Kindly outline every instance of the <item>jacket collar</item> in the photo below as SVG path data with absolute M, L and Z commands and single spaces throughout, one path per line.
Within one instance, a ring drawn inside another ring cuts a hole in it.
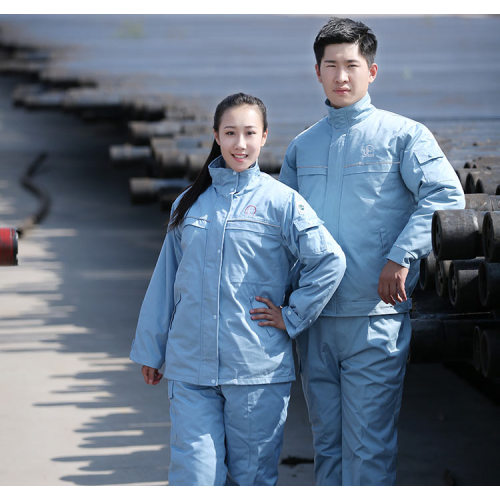
M 237 172 L 226 166 L 225 162 L 222 156 L 219 156 L 210 163 L 208 167 L 212 180 L 212 184 L 218 193 L 226 196 L 240 192 L 249 186 L 260 174 L 260 170 L 257 162 L 247 169 L 241 172 Z
M 335 108 L 330 105 L 328 98 L 325 102 L 328 108 L 328 122 L 335 128 L 347 128 L 363 120 L 376 109 L 371 103 L 371 99 L 368 93 L 361 99 L 352 105 L 341 108 Z

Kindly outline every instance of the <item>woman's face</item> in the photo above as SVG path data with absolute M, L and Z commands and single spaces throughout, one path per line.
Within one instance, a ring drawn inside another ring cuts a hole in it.
M 221 148 L 221 152 L 227 166 L 237 172 L 240 172 L 247 169 L 255 163 L 267 138 L 267 130 L 263 130 L 263 119 L 259 108 L 255 105 L 248 105 L 246 104 L 230 108 L 224 112 L 221 118 L 219 129 L 214 132 L 215 139 Z

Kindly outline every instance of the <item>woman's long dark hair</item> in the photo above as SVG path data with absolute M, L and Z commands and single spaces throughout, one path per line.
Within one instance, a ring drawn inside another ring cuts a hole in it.
M 199 174 L 193 183 L 184 193 L 172 215 L 169 225 L 169 230 L 180 225 L 190 207 L 191 207 L 202 193 L 211 185 L 212 181 L 208 167 L 212 161 L 221 155 L 220 147 L 214 138 L 211 150 Z M 213 127 L 214 131 L 218 131 L 223 114 L 230 108 L 245 105 L 256 105 L 259 109 L 262 115 L 264 131 L 268 130 L 267 111 L 265 106 L 259 98 L 243 93 L 237 93 L 229 96 L 222 100 L 217 106 L 215 111 Z

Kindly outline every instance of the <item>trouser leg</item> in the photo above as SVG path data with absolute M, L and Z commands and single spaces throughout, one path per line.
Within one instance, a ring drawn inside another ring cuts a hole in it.
M 278 477 L 278 462 L 283 440 L 283 434 L 290 394 L 291 383 L 285 383 L 254 385 L 224 385 L 216 387 L 198 386 L 175 381 L 169 381 L 169 389 L 171 424 L 171 459 L 169 471 L 169 485 L 225 485 L 229 475 L 232 483 L 240 485 L 275 485 Z
M 340 368 L 335 345 L 334 333 L 336 318 L 320 317 L 311 328 L 299 335 L 296 340 L 300 371 L 304 395 L 306 402 L 313 436 L 314 456 L 314 469 L 315 485 L 340 485 L 342 478 L 342 438 Z
M 342 411 L 342 485 L 394 485 L 396 478 L 397 441 L 397 428 L 402 396 L 403 385 L 411 332 L 411 322 L 408 314 L 392 315 L 342 319 L 343 327 L 338 331 L 343 334 L 344 358 L 341 363 Z
M 291 382 L 257 385 L 233 386 L 222 386 L 222 390 L 225 397 L 225 405 L 224 412 L 226 439 L 228 472 L 232 481 L 238 485 L 276 485 L 278 478 L 278 463 L 283 441 L 283 434 L 290 394 Z
M 193 385 L 175 381 L 168 381 L 171 423 L 169 485 L 225 485 L 227 472 L 225 461 L 226 456 L 224 422 L 224 399 L 218 388 Z
M 411 333 L 411 322 L 408 314 L 382 316 L 339 318 L 320 317 L 312 328 L 300 335 L 297 340 L 301 374 L 312 430 L 315 455 L 315 484 L 320 485 L 363 484 L 395 484 L 397 446 L 397 426 L 400 408 L 405 370 Z

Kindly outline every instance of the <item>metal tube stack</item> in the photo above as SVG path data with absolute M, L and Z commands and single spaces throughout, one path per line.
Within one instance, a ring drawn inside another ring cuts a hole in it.
M 436 312 L 424 320 L 417 317 L 413 320 L 412 354 L 416 360 L 431 360 L 437 358 L 442 360 L 457 359 L 470 362 L 484 378 L 493 379 L 500 378 L 500 195 L 495 195 L 498 169 L 494 167 L 485 170 L 476 163 L 469 163 L 457 173 L 466 189 L 466 207 L 462 210 L 439 210 L 434 213 L 432 224 L 432 252 L 421 261 L 420 294 L 427 296 L 435 294 L 440 298 L 434 305 Z M 485 192 L 468 192 L 481 181 Z M 458 342 L 464 349 L 456 349 Z M 468 169 L 467 175 L 462 174 Z
M 433 252 L 421 262 L 420 289 L 415 292 L 414 303 L 417 307 L 412 313 L 413 334 L 411 356 L 412 361 L 439 361 L 460 359 L 473 364 L 484 377 L 495 378 L 500 376 L 499 320 L 500 296 L 499 274 L 500 258 L 500 176 L 499 159 L 482 157 L 466 163 L 455 170 L 466 192 L 467 204 L 465 210 L 436 212 L 433 219 L 432 232 Z M 190 101 L 186 102 L 175 96 L 142 94 L 118 87 L 102 87 L 92 76 L 66 73 L 52 68 L 50 50 L 12 44 L 0 39 L 0 74 L 14 75 L 23 81 L 12 95 L 13 104 L 31 109 L 53 109 L 74 114 L 89 122 L 102 121 L 116 122 L 126 133 L 125 143 L 110 145 L 109 152 L 110 163 L 115 167 L 132 169 L 129 185 L 130 202 L 135 204 L 157 202 L 162 210 L 168 211 L 173 201 L 196 177 L 207 157 L 213 140 L 211 113 Z M 277 176 L 290 138 L 275 132 L 273 141 L 266 144 L 259 161 L 262 170 Z M 0 264 L 14 261 L 12 250 L 2 251 Z M 15 248 L 13 235 L 7 248 Z
M 87 122 L 111 121 L 126 125 L 129 141 L 124 144 L 109 145 L 109 157 L 113 166 L 122 168 L 139 167 L 142 171 L 136 182 L 132 177 L 129 188 L 131 204 L 159 201 L 161 210 L 169 211 L 172 202 L 199 173 L 209 153 L 213 139 L 211 114 L 193 102 L 182 101 L 177 96 L 142 94 L 118 87 L 102 88 L 92 76 L 68 73 L 51 67 L 51 51 L 41 51 L 35 47 L 19 46 L 3 41 L 0 48 L 4 53 L 4 58 L 0 62 L 0 74 L 15 75 L 27 81 L 17 86 L 12 97 L 14 104 L 31 110 L 52 109 L 74 114 Z M 268 143 L 259 160 L 260 167 L 263 171 L 276 175 L 279 171 L 287 145 L 284 141 L 274 145 Z M 153 195 L 144 195 L 144 176 L 151 178 L 150 186 L 155 186 Z M 159 182 L 171 178 L 169 183 Z

